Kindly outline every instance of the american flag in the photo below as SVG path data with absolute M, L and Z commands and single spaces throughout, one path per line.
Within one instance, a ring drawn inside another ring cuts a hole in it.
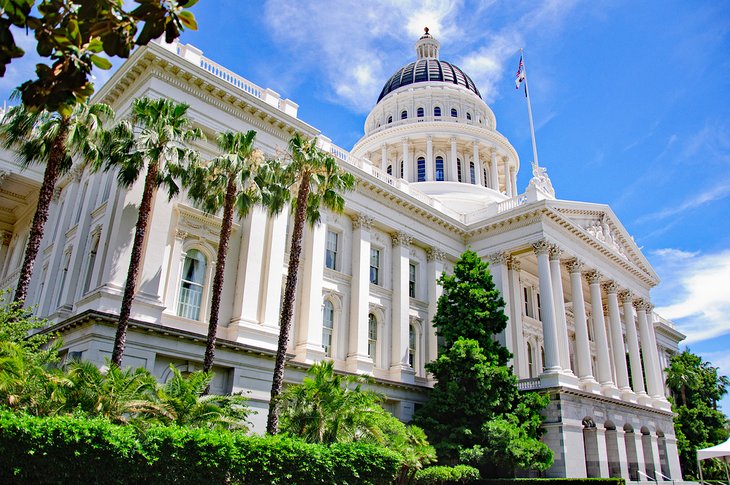
M 516 86 L 516 89 L 520 89 L 519 88 L 521 84 L 525 79 L 524 65 L 523 61 L 523 57 L 521 55 L 520 59 L 517 73 L 515 82 Z

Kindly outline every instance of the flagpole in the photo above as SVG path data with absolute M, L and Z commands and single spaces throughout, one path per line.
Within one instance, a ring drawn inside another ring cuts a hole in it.
M 524 73 L 525 91 L 527 102 L 528 111 L 532 144 L 534 160 L 535 165 L 539 167 L 534 127 L 528 84 L 524 59 L 523 49 L 520 47 L 521 56 L 523 63 L 522 69 Z

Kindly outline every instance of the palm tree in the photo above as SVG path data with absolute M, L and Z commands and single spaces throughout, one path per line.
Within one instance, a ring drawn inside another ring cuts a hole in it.
M 192 159 L 196 158 L 197 152 L 185 146 L 185 143 L 204 138 L 202 132 L 192 126 L 187 116 L 189 105 L 176 103 L 167 99 L 138 98 L 133 101 L 130 118 L 119 123 L 108 136 L 108 156 L 105 169 L 119 167 L 118 180 L 121 186 L 129 187 L 137 181 L 145 168 L 146 172 L 135 233 L 111 362 L 115 366 L 121 366 L 132 303 L 135 295 L 140 262 L 153 201 L 158 189 L 163 186 L 167 188 L 169 199 L 173 197 L 180 191 L 176 181 Z
M 239 218 L 245 218 L 255 204 L 265 202 L 274 213 L 280 211 L 286 200 L 281 197 L 271 197 L 276 191 L 269 190 L 264 173 L 267 167 L 263 166 L 264 160 L 263 154 L 254 148 L 255 131 L 251 130 L 246 133 L 230 132 L 220 133 L 216 139 L 222 154 L 205 165 L 193 167 L 187 174 L 188 195 L 196 202 L 200 204 L 205 211 L 214 214 L 223 209 L 223 213 L 217 253 L 216 268 L 213 280 L 211 306 L 203 372 L 209 372 L 213 364 L 221 298 L 224 281 L 226 259 L 235 210 Z
M 104 123 L 114 118 L 114 111 L 108 106 L 100 103 L 91 105 L 77 104 L 68 116 L 64 116 L 43 110 L 31 111 L 21 104 L 10 109 L 5 115 L 0 126 L 0 136 L 4 147 L 17 150 L 21 164 L 27 166 L 36 163 L 45 165 L 43 180 L 41 185 L 36 209 L 30 229 L 29 236 L 13 300 L 22 304 L 26 298 L 35 260 L 40 247 L 54 189 L 58 178 L 69 170 L 74 156 L 79 156 L 86 162 L 96 162 L 101 157 L 100 142 L 102 138 Z
M 681 405 L 687 405 L 687 390 L 697 388 L 700 383 L 700 376 L 692 366 L 688 366 L 681 358 L 672 358 L 670 361 L 670 366 L 665 369 L 666 375 L 666 383 L 675 396 L 681 397 Z
M 267 433 L 276 434 L 278 430 L 278 418 L 277 399 L 282 390 L 284 368 L 294 306 L 304 224 L 306 223 L 311 227 L 320 221 L 320 211 L 323 207 L 340 214 L 344 209 L 343 193 L 354 188 L 355 180 L 352 175 L 341 170 L 332 156 L 323 152 L 316 147 L 316 139 L 307 140 L 297 132 L 288 143 L 291 161 L 285 170 L 284 177 L 296 197 L 292 204 L 294 218 L 287 278 L 280 317 L 280 332 L 276 359 L 274 369 L 267 422 Z

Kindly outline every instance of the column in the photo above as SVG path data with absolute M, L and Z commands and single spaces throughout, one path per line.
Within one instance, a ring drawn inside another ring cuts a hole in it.
M 403 163 L 403 176 L 400 178 L 403 178 L 410 182 L 411 179 L 410 162 L 409 143 L 408 138 L 402 138 L 402 149 L 403 153 L 402 157 Z M 398 176 L 401 176 L 400 167 L 397 168 L 399 169 Z
M 396 232 L 391 235 L 393 249 L 392 253 L 393 269 L 392 313 L 391 324 L 391 359 L 390 374 L 393 379 L 403 382 L 413 383 L 415 372 L 409 365 L 408 360 L 409 330 L 409 295 L 408 291 L 409 263 L 409 247 L 411 243 L 411 237 L 402 232 Z
M 490 174 L 491 178 L 490 187 L 496 191 L 500 193 L 498 173 L 497 158 L 497 154 L 496 150 L 492 149 L 490 155 L 491 155 L 490 166 Z
M 427 250 L 427 272 L 426 276 L 428 281 L 428 321 L 426 335 L 427 333 L 427 354 L 426 361 L 429 362 L 438 358 L 438 342 L 435 328 L 432 322 L 437 310 L 437 302 L 442 293 L 442 288 L 437 281 L 441 276 L 443 272 L 443 266 L 444 253 L 440 250 L 436 248 L 431 248 Z
M 615 388 L 612 378 L 611 368 L 608 347 L 608 338 L 606 333 L 601 291 L 601 283 L 602 275 L 595 270 L 590 272 L 586 275 L 590 288 L 592 314 L 597 357 L 598 376 L 598 381 L 603 389 L 604 393 L 611 393 Z
M 302 250 L 302 259 L 301 284 L 297 286 L 301 289 L 300 310 L 299 314 L 298 331 L 291 333 L 297 336 L 295 351 L 297 361 L 308 363 L 316 362 L 323 359 L 325 355 L 322 343 L 322 323 L 323 315 L 322 311 L 323 299 L 322 289 L 323 285 L 324 257 L 326 226 L 321 223 L 312 228 L 308 227 L 304 229 L 304 242 Z
M 253 208 L 242 224 L 240 250 L 239 249 L 237 278 L 234 297 L 234 306 L 232 314 L 232 323 L 244 322 L 250 324 L 258 324 L 261 283 L 263 254 L 266 233 L 265 229 L 267 223 L 266 214 L 259 206 Z
M 550 247 L 549 255 L 551 280 L 553 291 L 555 313 L 560 367 L 568 374 L 572 374 L 570 363 L 568 334 L 564 301 L 564 296 L 561 273 L 560 257 L 562 252 L 556 245 Z
M 545 352 L 544 373 L 555 373 L 561 370 L 559 359 L 558 337 L 555 316 L 554 300 L 549 260 L 549 252 L 551 245 L 544 239 L 533 244 L 533 248 L 537 258 L 538 268 L 539 284 L 542 306 L 541 312 L 542 316 L 544 347 Z
M 654 305 L 647 301 L 647 310 L 646 308 L 647 323 L 649 330 L 649 335 L 651 342 L 651 347 L 653 350 L 652 356 L 655 363 L 654 365 L 655 373 L 655 379 L 658 384 L 658 398 L 664 403 L 661 407 L 667 410 L 671 409 L 668 402 L 665 398 L 665 390 L 663 374 L 659 361 L 659 353 L 655 335 L 655 329 L 653 321 L 653 311 Z
M 474 140 L 473 145 L 473 161 L 475 168 L 475 181 L 478 186 L 483 186 L 481 164 L 479 160 L 479 151 L 478 142 Z
M 651 307 L 648 303 L 642 299 L 637 299 L 634 304 L 636 308 L 639 327 L 639 333 L 644 365 L 645 365 L 646 383 L 648 394 L 654 398 L 658 398 L 663 397 L 661 381 L 658 377 L 659 373 L 656 347 L 653 343 L 652 334 L 653 328 L 651 328 L 647 317 L 647 310 Z
M 451 146 L 449 164 L 449 177 L 447 177 L 447 180 L 458 182 L 457 155 L 457 150 L 456 137 L 451 137 L 450 140 Z M 462 165 L 462 172 L 464 168 Z M 463 172 L 462 175 L 463 178 Z
M 372 373 L 373 363 L 368 353 L 368 336 L 369 324 L 368 320 L 369 308 L 369 272 L 371 231 L 372 219 L 366 215 L 360 214 L 352 218 L 353 231 L 352 236 L 352 272 L 350 302 L 350 314 L 349 341 L 347 359 L 347 369 L 352 372 L 359 373 Z
M 387 170 L 388 162 L 388 151 L 387 146 L 388 145 L 384 144 L 381 147 L 381 168 L 384 172 Z
M 511 309 L 510 316 L 512 325 L 513 353 L 513 364 L 518 378 L 525 378 L 529 377 L 529 371 L 527 365 L 527 357 L 520 302 L 521 302 L 520 269 L 521 270 L 520 262 L 516 257 L 512 256 L 507 260 L 509 287 L 509 294 L 511 305 Z
M 626 338 L 628 347 L 633 391 L 640 396 L 646 396 L 643 375 L 643 366 L 640 355 L 634 312 L 632 303 L 633 295 L 630 291 L 621 291 L 618 295 L 623 307 L 624 322 L 626 330 Z
M 435 169 L 434 164 L 433 149 L 433 145 L 432 136 L 428 134 L 427 138 L 426 151 L 426 181 L 432 181 L 436 179 L 434 173 Z
M 510 176 L 509 161 L 508 157 L 504 156 L 503 159 L 503 163 L 504 183 L 506 195 L 511 198 L 514 195 L 512 191 L 512 185 L 510 180 Z
M 510 178 L 513 197 L 518 195 L 517 186 L 517 176 L 516 172 L 515 167 L 510 167 L 509 174 L 510 172 Z
M 287 210 L 276 216 L 270 217 L 267 238 L 268 236 L 268 254 L 266 272 L 265 294 L 264 303 L 259 321 L 264 325 L 271 327 L 278 332 L 281 305 L 282 285 L 282 276 L 284 273 L 284 265 L 286 238 L 286 228 L 288 216 Z
M 582 272 L 583 265 L 578 259 L 573 259 L 565 262 L 570 275 L 575 330 L 576 334 L 576 360 L 577 374 L 582 384 L 586 387 L 595 387 L 596 382 L 593 376 L 591 354 L 584 299 L 582 284 Z
M 631 393 L 628 377 L 628 372 L 626 362 L 626 353 L 620 317 L 620 312 L 617 293 L 619 289 L 618 285 L 612 281 L 607 281 L 603 284 L 607 295 L 608 306 L 609 326 L 611 334 L 613 359 L 616 376 L 616 385 L 622 393 Z
M 512 353 L 514 353 L 512 344 L 513 318 L 512 304 L 510 298 L 508 272 L 507 264 L 509 260 L 509 255 L 505 252 L 500 252 L 489 255 L 490 271 L 492 275 L 495 285 L 499 290 L 505 303 L 505 307 L 504 311 L 508 318 L 507 324 L 504 331 L 500 333 L 497 337 L 500 343 L 506 347 Z

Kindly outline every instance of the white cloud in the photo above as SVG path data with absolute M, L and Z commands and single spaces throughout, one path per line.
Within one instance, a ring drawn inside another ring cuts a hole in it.
M 701 191 L 677 205 L 663 209 L 659 211 L 638 218 L 636 222 L 640 223 L 652 220 L 662 220 L 700 207 L 713 202 L 724 199 L 730 195 L 730 181 L 723 181 L 708 189 Z
M 526 12 L 517 12 L 512 23 L 498 30 L 490 29 L 488 12 L 493 7 L 494 1 L 473 2 L 438 0 L 374 0 L 367 2 L 348 0 L 336 2 L 329 0 L 315 0 L 295 3 L 287 0 L 266 0 L 266 19 L 276 39 L 296 53 L 297 59 L 292 69 L 316 69 L 332 92 L 322 95 L 362 114 L 370 110 L 383 84 L 395 69 L 414 57 L 413 44 L 427 26 L 449 52 L 449 56 L 474 79 L 487 102 L 494 100 L 498 93 L 498 83 L 517 66 L 505 65 L 508 60 L 516 62 L 515 54 L 524 43 L 524 34 L 529 31 L 549 32 L 560 26 L 575 0 L 554 0 L 542 3 Z
M 685 343 L 689 344 L 717 337 L 730 332 L 730 292 L 728 284 L 730 280 L 730 250 L 712 253 L 689 252 L 671 248 L 651 251 L 650 256 L 653 260 L 657 271 L 664 281 L 653 293 L 653 300 L 657 305 L 656 312 L 675 322 L 681 331 L 687 335 Z

